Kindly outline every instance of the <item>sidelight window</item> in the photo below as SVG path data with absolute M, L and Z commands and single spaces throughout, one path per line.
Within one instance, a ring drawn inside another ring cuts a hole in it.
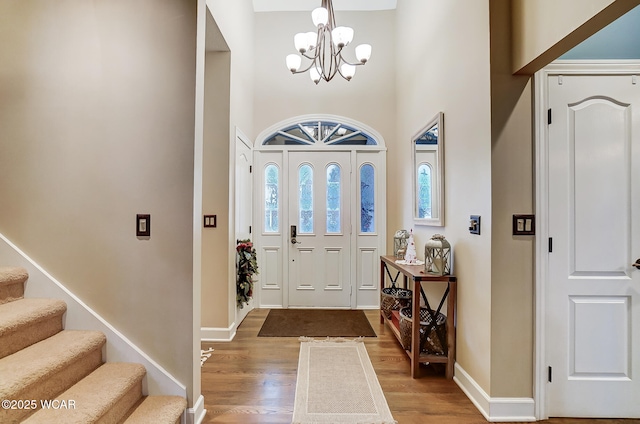
M 299 169 L 299 233 L 313 233 L 313 170 L 310 165 L 304 164 Z
M 264 189 L 265 201 L 265 220 L 264 227 L 266 233 L 277 233 L 279 230 L 279 193 L 278 189 L 279 185 L 279 170 L 277 166 L 272 164 L 270 164 L 265 167 L 265 185 Z
M 327 176 L 326 201 L 326 232 L 336 234 L 341 232 L 341 169 L 339 165 L 335 164 L 329 164 L 327 167 L 326 178 Z
M 364 164 L 360 169 L 360 200 L 361 204 L 360 229 L 361 233 L 371 233 L 375 232 L 375 170 L 371 164 Z

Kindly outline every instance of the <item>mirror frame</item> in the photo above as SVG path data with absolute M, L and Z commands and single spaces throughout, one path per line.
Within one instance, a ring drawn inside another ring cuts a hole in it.
M 444 112 L 440 112 L 435 116 L 419 131 L 411 138 L 412 152 L 412 183 L 413 217 L 416 225 L 440 226 L 444 226 L 444 139 Z M 419 218 L 417 212 L 418 208 L 417 183 L 417 169 L 418 167 L 416 153 L 416 140 L 435 126 L 438 126 L 437 159 L 437 168 L 434 173 L 437 179 L 435 185 L 432 186 L 432 196 L 437 199 L 437 206 L 436 208 L 437 214 L 435 218 Z

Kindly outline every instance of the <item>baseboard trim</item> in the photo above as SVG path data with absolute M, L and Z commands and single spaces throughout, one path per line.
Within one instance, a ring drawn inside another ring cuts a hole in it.
M 192 408 L 187 408 L 183 414 L 181 422 L 183 424 L 201 424 L 205 417 L 207 411 L 204 408 L 204 398 L 201 394 Z
M 187 391 L 185 386 L 177 380 L 161 366 L 70 291 L 3 235 L 0 232 L 0 257 L 6 263 L 16 266 L 21 266 L 28 270 L 29 278 L 25 286 L 25 295 L 29 297 L 50 297 L 65 301 L 67 305 L 64 324 L 65 329 L 80 330 L 95 330 L 103 332 L 107 338 L 106 351 L 106 358 L 108 362 L 135 362 L 143 365 L 147 372 L 143 384 L 143 393 L 151 395 L 175 395 L 187 398 Z
M 476 407 L 489 422 L 531 422 L 536 421 L 535 414 L 535 403 L 533 398 L 508 398 L 500 397 L 491 398 L 463 368 L 457 362 L 455 365 L 454 380 Z
M 230 327 L 226 328 L 201 327 L 201 341 L 205 342 L 228 342 L 232 341 L 236 334 L 237 327 L 235 321 Z

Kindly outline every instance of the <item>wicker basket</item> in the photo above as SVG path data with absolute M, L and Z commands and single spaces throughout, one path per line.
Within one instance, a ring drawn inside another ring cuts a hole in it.
M 392 287 L 383 288 L 381 291 L 381 297 L 380 308 L 386 318 L 391 320 L 393 310 L 399 310 L 403 307 L 410 305 L 412 297 L 412 291 L 395 287 L 393 284 Z
M 432 319 L 427 308 L 421 306 L 420 313 L 420 346 L 421 350 L 431 354 L 438 354 L 442 355 L 446 354 L 447 349 L 446 342 L 446 316 L 439 312 L 436 319 L 437 325 L 431 327 L 427 335 L 427 330 L 431 323 Z M 412 310 L 410 307 L 400 308 L 400 320 L 399 327 L 401 338 L 401 344 L 405 350 L 411 350 L 412 320 Z

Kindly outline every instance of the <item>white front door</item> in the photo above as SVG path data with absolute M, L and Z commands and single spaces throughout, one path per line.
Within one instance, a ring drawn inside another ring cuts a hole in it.
M 288 196 L 289 200 L 288 223 L 286 230 L 288 234 L 289 264 L 289 307 L 325 307 L 346 308 L 350 307 L 351 283 L 351 216 L 350 212 L 351 174 L 350 152 L 312 152 L 290 151 L 289 156 Z
M 545 305 L 545 352 L 550 380 L 547 384 L 547 412 L 549 416 L 593 417 L 640 417 L 640 270 L 631 265 L 640 257 L 640 86 L 631 75 L 549 75 L 548 80 L 551 123 L 548 127 L 549 205 L 548 233 L 550 237 Z

